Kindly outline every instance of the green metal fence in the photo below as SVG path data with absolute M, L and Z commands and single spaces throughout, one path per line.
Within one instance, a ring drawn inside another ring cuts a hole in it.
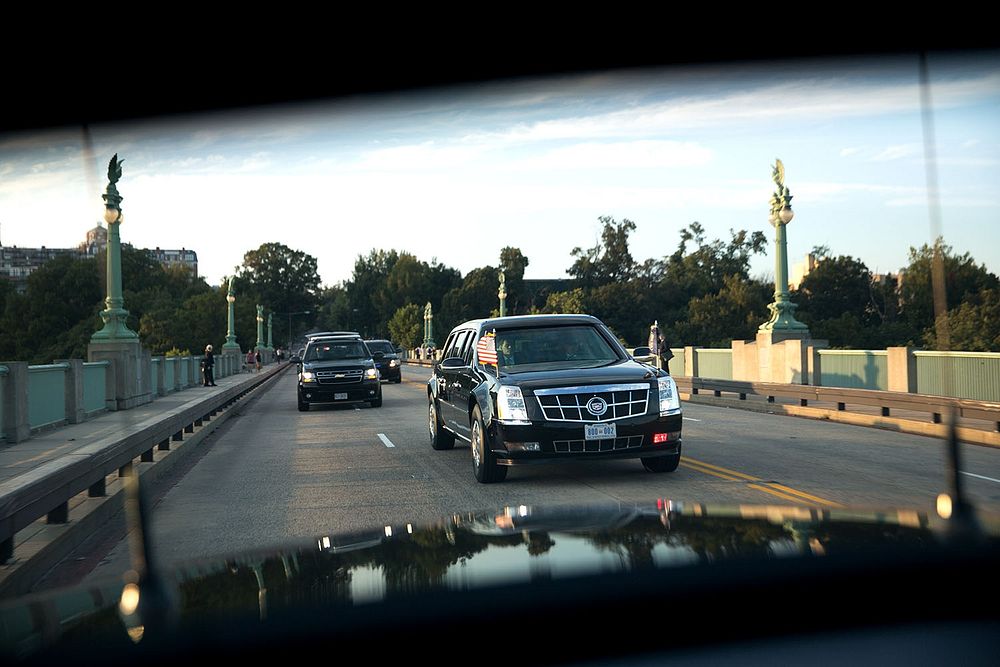
M 150 366 L 151 370 L 150 375 L 150 384 L 151 392 L 154 398 L 154 399 L 160 395 L 158 391 L 159 383 L 158 385 L 159 378 L 163 371 L 161 367 L 162 358 L 156 357 L 152 357 Z
M 887 352 L 882 350 L 819 350 L 820 360 L 820 384 L 824 386 L 880 390 L 888 390 L 888 361 Z
M 176 357 L 168 357 L 163 360 L 164 384 L 164 389 L 165 393 L 169 393 L 175 390 Z
M 179 383 L 181 388 L 186 388 L 189 383 L 189 357 L 179 357 L 176 362 L 177 364 L 178 376 L 180 381 Z
M 5 366 L 0 366 L 0 442 L 5 439 L 3 426 L 4 422 L 4 414 L 3 410 L 4 400 L 4 393 L 6 389 L 8 374 L 8 368 Z
M 110 361 L 83 363 L 83 405 L 85 414 L 88 418 L 92 415 L 107 409 L 106 401 L 107 391 L 107 371 Z
M 922 351 L 915 351 L 917 387 L 917 393 L 987 401 L 1000 402 L 1000 353 Z
M 732 349 L 718 349 L 702 348 L 693 350 L 697 360 L 696 365 L 698 372 L 698 377 L 731 380 L 732 378 Z
M 68 364 L 50 364 L 50 365 L 28 366 L 28 402 L 29 424 L 30 428 L 34 429 L 65 422 L 66 418 L 65 409 L 65 387 Z

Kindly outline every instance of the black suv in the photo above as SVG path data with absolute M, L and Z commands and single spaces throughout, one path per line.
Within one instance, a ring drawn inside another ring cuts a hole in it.
M 373 354 L 374 361 L 382 379 L 390 382 L 401 383 L 401 361 L 396 349 L 390 341 L 382 339 L 376 340 L 366 340 L 365 343 Z
M 372 407 L 380 407 L 382 403 L 382 394 L 379 374 L 371 353 L 359 334 L 349 332 L 332 332 L 328 334 L 310 335 L 299 366 L 297 394 L 298 410 L 307 411 L 312 403 L 368 402 Z
M 640 458 L 645 468 L 653 472 L 674 472 L 680 461 L 682 416 L 676 384 L 667 373 L 634 360 L 602 322 L 587 315 L 539 315 L 469 321 L 453 329 L 445 343 L 441 362 L 436 363 L 427 385 L 429 434 L 433 449 L 452 449 L 456 437 L 471 443 L 475 479 L 483 483 L 503 481 L 509 466 L 547 461 Z

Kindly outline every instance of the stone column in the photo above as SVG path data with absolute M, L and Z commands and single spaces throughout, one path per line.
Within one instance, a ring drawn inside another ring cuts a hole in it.
M 917 388 L 916 358 L 913 352 L 913 348 L 907 347 L 889 347 L 887 351 L 888 379 L 888 391 L 916 393 Z

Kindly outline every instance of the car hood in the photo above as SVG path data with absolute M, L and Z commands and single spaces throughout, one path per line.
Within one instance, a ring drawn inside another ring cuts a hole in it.
M 677 582 L 704 568 L 735 561 L 834 558 L 849 554 L 931 552 L 943 546 L 947 525 L 936 517 L 910 510 L 871 511 L 749 505 L 730 506 L 681 503 L 662 499 L 648 505 L 615 503 L 580 506 L 507 506 L 488 511 L 458 514 L 427 525 L 403 524 L 380 526 L 368 532 L 318 536 L 280 548 L 188 563 L 163 572 L 157 599 L 168 600 L 175 622 L 191 629 L 223 618 L 253 635 L 255 626 L 310 609 L 313 614 L 402 600 L 438 591 L 457 593 L 582 577 L 677 572 Z M 46 646 L 92 645 L 96 638 L 127 651 L 156 622 L 130 623 L 118 612 L 123 582 L 117 579 L 85 587 L 31 595 L 0 604 L 0 655 L 19 658 Z M 1000 544 L 995 516 L 982 545 L 995 554 Z
M 523 390 L 532 390 L 538 388 L 561 387 L 643 382 L 648 383 L 656 377 L 656 370 L 647 366 L 631 360 L 624 360 L 607 366 L 595 368 L 554 369 L 534 372 L 512 373 L 504 373 L 501 377 L 501 383 L 517 385 Z

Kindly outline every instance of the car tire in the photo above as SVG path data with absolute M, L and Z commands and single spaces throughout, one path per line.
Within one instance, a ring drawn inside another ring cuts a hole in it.
M 401 376 L 395 379 L 395 383 L 398 384 L 402 383 L 401 382 Z
M 455 442 L 455 435 L 443 428 L 439 418 L 436 404 L 434 400 L 430 397 L 428 411 L 428 425 L 430 440 L 433 449 L 438 450 L 448 450 L 453 449 Z
M 383 400 L 381 390 L 380 388 L 379 394 L 377 398 L 368 402 L 372 408 L 378 408 L 382 406 Z
M 643 457 L 641 461 L 645 469 L 651 472 L 658 473 L 673 472 L 678 468 L 681 456 L 679 453 L 671 456 L 651 457 Z
M 300 399 L 298 401 L 298 410 L 304 412 L 309 410 L 309 403 L 305 402 Z
M 473 409 L 470 420 L 470 424 L 472 433 L 471 446 L 473 458 L 473 469 L 475 477 L 479 482 L 484 484 L 502 482 L 507 476 L 507 467 L 498 465 L 496 461 L 496 457 L 486 443 L 485 426 L 480 408 L 477 404 Z

